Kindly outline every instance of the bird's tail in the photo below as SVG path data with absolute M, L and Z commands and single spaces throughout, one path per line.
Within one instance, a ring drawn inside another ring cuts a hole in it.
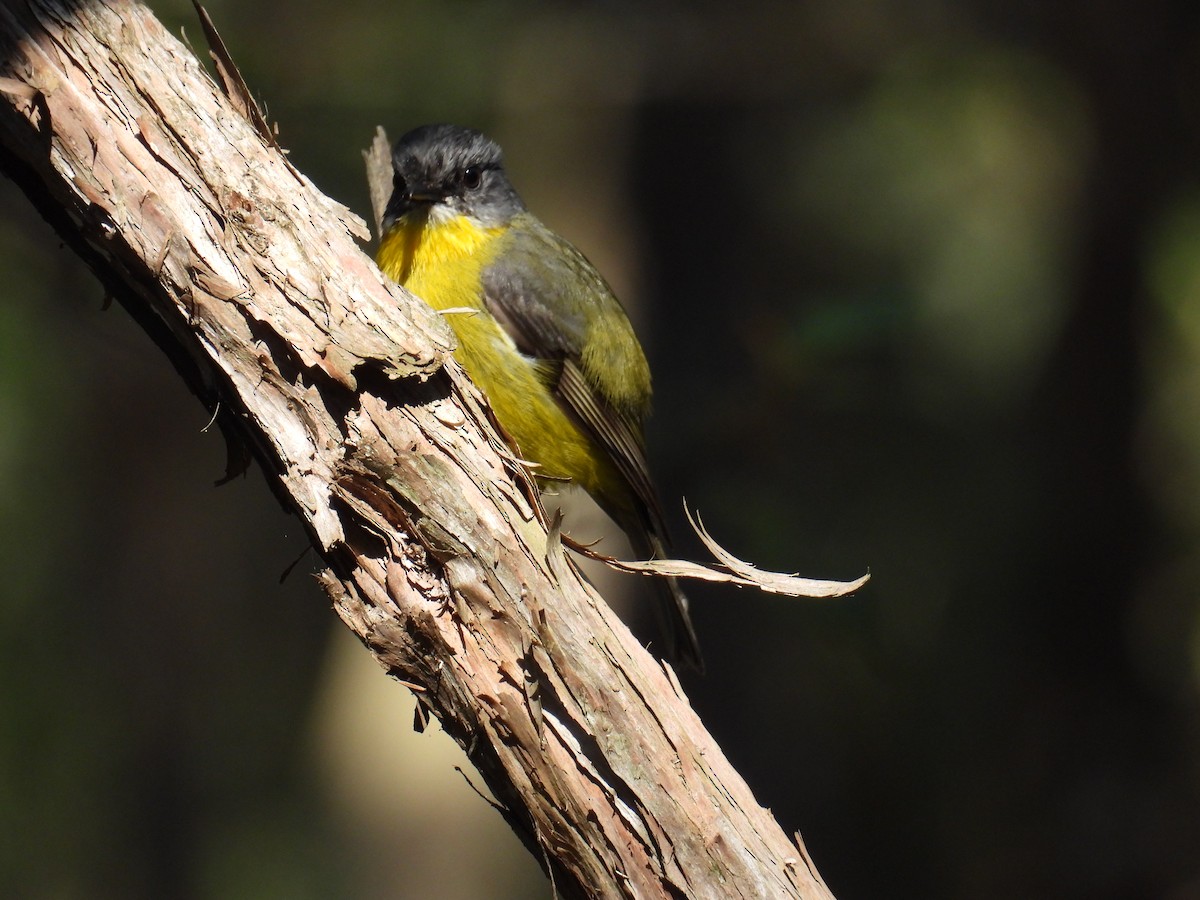
M 704 673 L 704 664 L 697 636 L 689 612 L 689 601 L 678 579 L 671 577 L 655 578 L 659 602 L 656 608 L 666 647 L 666 657 L 676 663 L 685 664 L 700 673 Z M 638 552 L 645 552 L 653 558 L 668 558 L 667 548 L 661 536 L 646 529 L 644 533 L 645 548 L 635 547 Z

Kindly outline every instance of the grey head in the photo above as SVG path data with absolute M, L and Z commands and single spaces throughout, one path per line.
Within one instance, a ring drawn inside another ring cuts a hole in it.
M 434 217 L 444 213 L 468 216 L 478 221 L 482 227 L 494 227 L 505 224 L 525 207 L 511 185 L 503 168 L 503 155 L 500 146 L 475 129 L 446 124 L 434 124 L 419 127 L 408 132 L 397 141 L 393 150 L 393 192 L 385 211 L 382 225 L 384 234 L 399 220 L 415 211 L 423 211 Z

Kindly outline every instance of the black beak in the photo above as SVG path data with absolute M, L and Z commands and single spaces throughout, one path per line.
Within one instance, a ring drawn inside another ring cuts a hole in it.
M 383 233 L 387 233 L 398 221 L 417 208 L 429 206 L 441 199 L 441 195 L 433 185 L 410 185 L 405 187 L 394 190 L 385 209 L 381 224 Z

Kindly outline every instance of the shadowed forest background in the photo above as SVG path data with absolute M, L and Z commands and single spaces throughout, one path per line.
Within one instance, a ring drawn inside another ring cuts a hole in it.
M 750 4 L 294 1 L 248 4 L 210 0 L 209 11 L 297 166 L 329 194 L 369 216 L 361 153 L 379 123 L 393 135 L 432 120 L 480 126 L 506 147 L 511 177 L 532 209 L 591 256 L 632 311 L 657 376 L 650 453 L 685 556 L 701 553 L 680 520 L 683 495 L 729 549 L 765 567 L 829 578 L 874 577 L 854 599 L 803 602 L 697 585 L 691 592 L 709 674 L 683 679 L 695 706 L 762 803 L 804 839 L 835 895 L 849 898 L 1200 898 L 1200 26 L 1196 3 L 831 2 Z M 311 577 L 312 555 L 279 585 L 306 540 L 254 471 L 222 488 L 223 440 L 165 360 L 8 182 L 0 182 L 0 896 L 30 898 L 549 898 L 550 887 L 507 827 L 454 769 L 463 758 L 436 726 L 414 735 L 408 691 L 388 681 L 338 622 Z M 208 59 L 190 4 L 155 0 L 157 15 Z M 642 584 L 606 574 L 603 590 L 631 619 L 648 620 Z M 581 512 L 571 531 L 587 538 L 602 526 Z

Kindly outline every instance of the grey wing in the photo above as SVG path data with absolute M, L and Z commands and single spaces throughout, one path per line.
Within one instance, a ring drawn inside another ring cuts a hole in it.
M 589 322 L 602 311 L 611 315 L 614 306 L 625 326 L 628 322 L 614 294 L 589 261 L 574 247 L 535 221 L 529 227 L 512 230 L 499 260 L 485 269 L 481 278 L 486 307 L 510 335 L 519 350 L 539 363 L 550 387 L 564 407 L 603 448 L 645 509 L 644 527 L 666 539 L 663 515 L 651 480 L 645 455 L 642 421 L 648 410 L 649 391 L 641 404 L 620 402 L 583 366 L 583 353 Z M 635 338 L 636 363 L 646 365 Z
M 565 359 L 580 359 L 586 339 L 589 316 L 610 292 L 598 273 L 577 250 L 535 221 L 514 227 L 503 237 L 504 251 L 482 274 L 482 286 L 486 306 L 514 340 L 522 353 L 539 361 L 556 362 Z

